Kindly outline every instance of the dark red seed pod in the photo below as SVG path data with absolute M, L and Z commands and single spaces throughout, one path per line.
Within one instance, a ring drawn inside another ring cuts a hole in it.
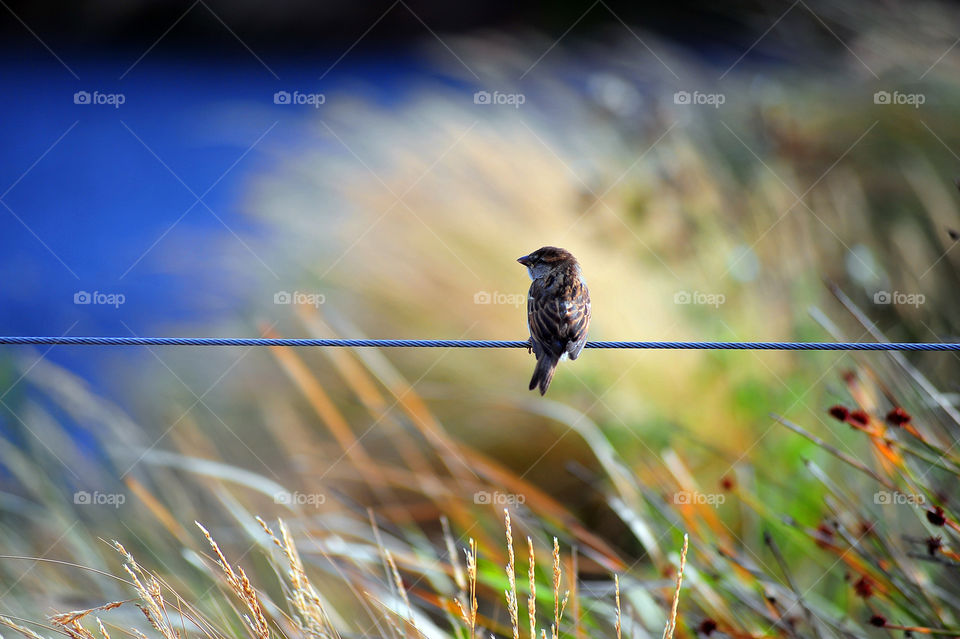
M 702 621 L 699 626 L 699 632 L 705 636 L 710 636 L 717 628 L 717 623 L 713 619 L 707 618 Z
M 898 426 L 903 426 L 911 421 L 911 417 L 902 407 L 895 407 L 886 416 L 887 421 L 892 424 Z
M 817 534 L 815 539 L 815 543 L 822 548 L 828 547 L 834 536 L 834 532 L 826 522 L 821 522 L 817 527 L 816 532 Z
M 828 410 L 829 414 L 836 419 L 841 422 L 846 421 L 849 415 L 849 410 L 845 407 L 841 405 L 835 405 Z
M 926 515 L 927 519 L 932 525 L 939 526 L 943 526 L 946 521 L 943 511 L 941 507 L 937 506 L 933 511 L 927 511 Z
M 932 536 L 926 539 L 926 543 L 929 555 L 934 556 L 938 550 L 942 547 L 942 537 L 938 536 L 934 537 Z
M 874 614 L 876 615 L 871 616 L 869 620 L 870 624 L 877 627 L 883 627 L 887 625 L 887 620 L 883 616 Z
M 856 410 L 849 413 L 848 418 L 848 422 L 855 423 L 861 426 L 866 426 L 869 422 L 869 415 L 865 411 L 861 410 Z
M 735 481 L 730 475 L 726 475 L 721 479 L 720 484 L 721 488 L 725 491 L 731 491 L 736 486 Z
M 866 599 L 870 597 L 874 594 L 874 587 L 870 578 L 866 576 L 862 576 L 859 580 L 854 583 L 854 592 L 860 597 Z

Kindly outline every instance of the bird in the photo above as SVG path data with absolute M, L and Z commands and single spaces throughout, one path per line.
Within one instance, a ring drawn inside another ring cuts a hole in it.
M 528 352 L 532 349 L 537 361 L 529 386 L 529 391 L 538 388 L 541 395 L 545 394 L 553 378 L 558 362 L 565 359 L 576 360 L 585 346 L 591 315 L 591 305 L 589 291 L 580 266 L 575 257 L 567 250 L 551 246 L 545 246 L 516 260 L 526 268 L 532 281 L 527 298 L 527 317 L 530 336 Z

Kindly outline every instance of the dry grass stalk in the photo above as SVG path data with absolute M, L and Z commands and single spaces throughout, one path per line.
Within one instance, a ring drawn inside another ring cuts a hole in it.
M 465 551 L 466 556 L 467 576 L 469 587 L 466 605 L 469 610 L 469 614 L 462 605 L 458 598 L 455 602 L 464 622 L 470 629 L 470 639 L 473 639 L 475 635 L 478 603 L 476 597 L 477 568 L 476 542 L 472 537 L 469 541 L 469 550 Z
M 50 617 L 50 622 L 57 626 L 72 639 L 97 639 L 94 635 L 83 627 L 79 621 L 94 611 L 104 611 L 111 610 L 120 606 L 126 602 L 120 601 L 116 601 L 98 607 L 56 614 Z M 106 633 L 98 617 L 97 621 L 102 634 Z M 109 635 L 106 635 L 106 639 L 109 639 Z
M 95 617 L 102 639 L 112 639 L 102 623 L 99 617 Z
M 616 614 L 616 623 L 615 627 L 617 639 L 621 639 L 621 629 L 622 627 L 621 612 L 620 591 L 618 575 L 614 575 L 615 583 L 615 592 Z
M 22 634 L 30 639 L 46 639 L 46 638 L 27 627 L 18 624 L 8 617 L 0 616 L 0 625 L 8 627 Z
M 518 597 L 517 596 L 515 559 L 511 523 L 508 510 L 504 508 L 504 513 L 506 532 L 506 538 L 508 557 L 508 562 L 506 568 L 506 573 L 509 587 L 505 592 L 508 610 L 510 616 L 514 639 L 519 639 Z
M 531 639 L 537 639 L 536 624 L 536 595 L 535 572 L 535 556 L 534 549 L 531 537 L 529 535 L 527 538 L 529 563 L 528 574 L 530 594 L 527 601 L 530 630 L 530 635 Z
M 559 626 L 569 595 L 569 590 L 565 592 L 561 602 L 560 591 L 560 587 L 562 575 L 560 552 L 558 539 L 554 536 L 553 541 L 553 582 L 554 604 L 554 623 L 552 627 L 552 635 L 553 639 L 559 639 Z
M 672 639 L 676 626 L 676 621 L 680 594 L 688 547 L 688 535 L 684 533 L 684 542 L 681 552 L 675 592 L 673 598 L 670 616 L 664 630 L 663 639 Z
M 78 620 L 74 620 L 64 625 L 60 626 L 60 629 L 72 639 L 96 639 L 94 635 L 83 627 Z
M 558 639 L 558 635 L 560 615 L 559 610 L 560 602 L 559 589 L 562 575 L 558 540 L 555 536 L 553 539 L 553 583 L 554 605 L 554 623 L 552 627 L 552 635 L 553 639 Z
M 383 543 L 376 520 L 374 513 L 372 508 L 368 508 L 367 512 L 378 550 L 383 558 L 383 565 L 387 582 L 390 583 L 401 592 L 402 596 L 406 598 L 406 594 L 394 565 L 393 570 L 391 570 L 392 557 L 388 552 Z M 365 590 L 366 595 L 392 613 L 385 616 L 388 624 L 393 631 L 393 636 L 406 637 L 406 632 L 397 622 L 396 617 L 396 612 L 393 608 L 386 606 L 381 602 L 372 594 Z M 407 605 L 409 610 L 409 602 Z
M 118 607 L 127 602 L 121 601 L 116 601 L 92 608 L 56 614 L 50 617 L 50 621 L 54 624 L 63 626 L 68 625 L 75 621 L 77 621 L 89 614 L 96 611 L 107 611 Z
M 229 563 L 210 534 L 199 522 L 195 522 L 204 535 L 215 554 L 228 584 L 239 599 L 243 600 L 253 618 L 243 615 L 244 619 L 255 635 L 260 639 L 270 639 L 270 631 L 258 596 L 242 568 L 237 567 L 236 572 Z
M 412 608 L 407 593 L 395 562 L 392 555 L 389 550 L 384 549 L 385 558 L 390 568 L 397 590 L 407 609 L 407 619 L 412 626 L 416 627 Z
M 118 542 L 114 540 L 114 546 L 125 558 L 124 569 L 132 579 L 134 587 L 143 603 L 138 606 L 152 627 L 156 630 L 166 639 L 179 639 L 180 634 L 170 623 L 166 611 L 165 604 L 160 583 L 154 576 L 143 570 L 132 555 Z
M 285 595 L 297 614 L 295 618 L 298 627 L 310 636 L 322 639 L 339 636 L 323 606 L 321 597 L 310 581 L 303 567 L 302 561 L 287 527 L 281 519 L 278 523 L 281 538 L 278 538 L 264 520 L 257 516 L 257 521 L 276 546 L 282 551 L 288 565 L 289 592 Z

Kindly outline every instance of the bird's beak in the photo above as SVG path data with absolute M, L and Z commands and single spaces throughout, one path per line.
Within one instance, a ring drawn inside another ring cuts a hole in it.
M 530 256 L 528 254 L 517 259 L 517 262 L 527 267 L 529 267 L 531 262 Z

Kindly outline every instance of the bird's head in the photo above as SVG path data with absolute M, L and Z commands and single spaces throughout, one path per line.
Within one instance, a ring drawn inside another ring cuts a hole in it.
M 531 279 L 536 279 L 548 273 L 555 268 L 561 265 L 569 263 L 576 263 L 576 260 L 572 254 L 564 249 L 550 246 L 545 246 L 516 260 L 527 268 Z

